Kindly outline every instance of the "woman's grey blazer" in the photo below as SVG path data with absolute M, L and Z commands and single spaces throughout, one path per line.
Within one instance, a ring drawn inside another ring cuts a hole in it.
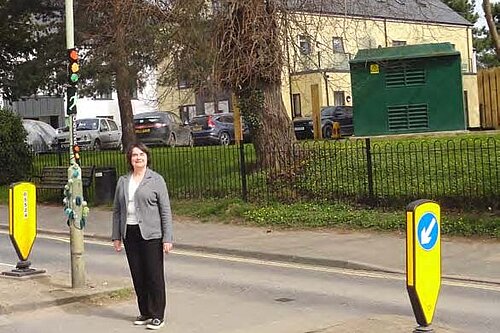
M 161 238 L 163 242 L 173 243 L 172 226 L 172 218 L 169 198 L 166 184 L 162 176 L 148 168 L 134 195 L 135 211 L 142 237 L 147 240 Z M 130 173 L 120 177 L 117 183 L 114 200 L 112 230 L 112 240 L 123 240 L 126 236 L 126 227 L 128 196 L 128 187 L 132 174 Z

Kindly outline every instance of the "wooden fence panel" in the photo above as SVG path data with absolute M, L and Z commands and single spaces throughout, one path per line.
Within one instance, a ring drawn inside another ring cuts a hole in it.
M 500 129 L 500 67 L 496 67 L 491 69 L 486 69 L 478 71 L 478 88 L 481 128 L 486 129 Z
M 495 84 L 495 88 L 492 92 L 492 94 L 495 94 L 496 100 L 500 102 L 500 68 L 495 68 L 492 74 L 493 75 L 494 75 Z M 498 129 L 500 128 L 500 107 L 498 104 L 497 107 L 492 109 L 491 115 L 492 123 L 493 128 Z

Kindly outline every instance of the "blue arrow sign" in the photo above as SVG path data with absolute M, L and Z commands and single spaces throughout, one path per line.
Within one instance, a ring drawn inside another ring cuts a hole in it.
M 434 214 L 429 212 L 423 215 L 418 222 L 418 226 L 417 233 L 419 243 L 422 248 L 428 251 L 432 250 L 436 243 L 438 238 L 439 228 L 437 219 Z

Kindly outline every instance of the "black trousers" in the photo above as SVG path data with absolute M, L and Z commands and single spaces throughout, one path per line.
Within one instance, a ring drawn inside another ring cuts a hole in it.
M 124 245 L 137 299 L 140 314 L 149 318 L 157 318 L 163 320 L 166 306 L 166 297 L 164 271 L 164 257 L 162 239 L 147 240 L 143 239 L 138 225 L 128 225 Z

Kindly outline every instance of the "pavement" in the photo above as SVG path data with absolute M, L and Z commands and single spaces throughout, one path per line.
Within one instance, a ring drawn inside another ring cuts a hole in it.
M 398 274 L 405 274 L 405 234 L 392 233 L 332 230 L 275 230 L 266 228 L 217 223 L 203 223 L 194 219 L 174 216 L 174 237 L 175 248 L 279 261 L 363 270 L 388 272 Z M 53 273 L 29 279 L 0 278 L 0 314 L 25 311 L 48 306 L 64 304 L 111 293 L 130 288 L 130 281 L 119 280 L 113 281 L 91 277 L 84 288 L 72 289 L 68 277 Z M 500 240 L 442 237 L 442 278 L 500 285 Z M 37 205 L 37 233 L 69 236 L 69 232 L 61 206 Z M 104 207 L 93 207 L 90 211 L 85 231 L 86 238 L 110 241 L 111 229 L 111 209 Z M 8 229 L 8 207 L 0 204 L 0 229 Z

